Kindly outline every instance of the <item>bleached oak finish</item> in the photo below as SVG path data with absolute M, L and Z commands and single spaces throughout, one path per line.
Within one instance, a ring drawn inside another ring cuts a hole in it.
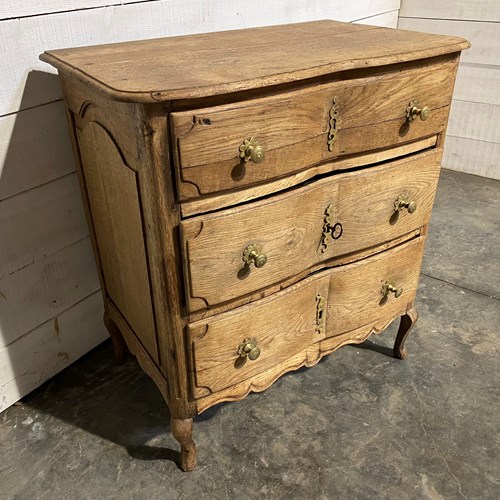
M 103 46 L 47 51 L 40 58 L 70 74 L 76 70 L 79 78 L 96 86 L 104 95 L 117 100 L 148 103 L 181 99 L 191 99 L 261 88 L 326 75 L 340 71 L 405 62 L 457 52 L 469 46 L 465 39 L 391 30 L 383 28 L 326 21 L 318 21 L 313 24 L 303 23 L 273 27 L 256 28 L 251 34 L 245 29 L 185 37 L 175 37 Z M 191 63 L 191 70 L 187 73 L 179 63 L 178 57 L 180 50 Z M 245 64 L 233 64 L 233 59 L 245 53 Z M 274 61 L 272 66 L 262 63 L 262 54 L 266 54 L 266 59 Z M 298 53 L 294 48 L 298 38 L 301 42 L 301 49 Z M 161 72 L 151 72 L 152 63 L 161 68 Z M 167 89 L 164 74 L 169 74 Z M 207 66 L 205 62 L 208 56 L 211 64 Z M 249 36 L 255 37 L 249 46 Z M 130 66 L 134 71 L 134 78 L 130 74 Z
M 395 318 L 385 319 L 372 322 L 353 331 L 346 332 L 340 335 L 329 338 L 311 345 L 294 356 L 266 371 L 231 387 L 200 399 L 197 402 L 197 408 L 200 413 L 220 402 L 241 400 L 251 392 L 261 392 L 268 388 L 280 377 L 285 373 L 304 367 L 311 367 L 318 363 L 323 357 L 348 344 L 359 344 L 366 340 L 370 335 L 382 333 Z M 398 312 L 397 316 L 404 317 L 413 306 L 409 304 Z
M 193 323 L 188 328 L 191 351 L 194 397 L 201 397 L 214 393 L 268 370 L 294 356 L 316 342 L 360 328 L 365 324 L 367 318 L 376 321 L 394 317 L 407 304 L 414 301 L 422 255 L 423 237 L 352 265 L 336 267 L 304 280 L 299 283 L 254 304 L 247 305 L 211 318 Z M 235 358 L 235 351 L 242 339 L 256 336 L 261 355 L 255 361 Z M 390 297 L 384 301 L 380 290 L 387 279 L 404 289 L 400 298 Z M 321 331 L 317 330 L 316 319 L 317 299 L 318 294 L 324 298 L 324 324 Z
M 218 2 L 214 0 L 157 0 L 114 5 L 115 0 L 107 2 L 111 7 L 88 9 L 45 15 L 33 15 L 19 19 L 17 14 L 13 19 L 1 21 L 2 39 L 5 49 L 0 60 L 0 115 L 13 112 L 53 101 L 62 97 L 61 90 L 53 76 L 46 73 L 50 69 L 38 60 L 37 55 L 48 48 L 75 47 L 91 44 L 101 44 L 187 34 L 271 25 L 329 18 L 341 21 L 352 21 L 399 9 L 400 0 L 356 0 L 358 2 L 311 0 L 306 3 L 287 0 L 273 0 L 271 9 L 268 0 L 252 0 L 252 9 L 248 9 L 248 0 L 232 0 L 228 2 Z M 59 0 L 71 10 L 71 0 Z M 37 12 L 48 2 L 44 1 L 37 4 Z M 20 1 L 10 0 L 15 6 L 19 6 Z M 24 10 L 24 5 L 20 7 L 19 16 Z M 199 12 L 205 13 L 201 22 Z
M 154 328 L 145 246 L 143 240 L 143 228 L 137 182 L 136 173 L 126 165 L 113 139 L 103 126 L 91 121 L 86 123 L 78 130 L 84 177 L 87 189 L 105 289 L 110 298 L 123 313 L 128 322 L 155 361 L 159 362 Z M 134 288 L 134 293 L 129 292 Z
M 266 287 L 309 269 L 317 269 L 317 265 L 334 257 L 345 255 L 389 241 L 425 225 L 429 219 L 439 174 L 440 149 L 435 149 L 416 157 L 409 157 L 396 162 L 371 168 L 362 172 L 344 173 L 318 181 L 298 189 L 274 196 L 262 201 L 189 219 L 181 223 L 183 241 L 186 251 L 186 288 L 188 292 L 188 309 L 192 311 L 209 308 Z M 342 224 L 342 234 L 326 251 L 322 247 L 322 235 L 326 208 L 331 205 L 333 222 Z M 250 243 L 259 243 L 267 257 L 267 264 L 260 269 L 254 267 L 246 268 L 242 258 L 244 250 Z M 415 213 L 402 212 L 398 218 L 394 217 L 394 203 L 400 195 L 417 204 Z
M 458 59 L 454 57 L 449 60 L 389 73 L 309 87 L 271 97 L 238 102 L 228 105 L 171 113 L 173 142 L 176 147 L 175 163 L 178 170 L 180 198 L 189 198 L 265 181 L 292 173 L 325 160 L 420 139 L 444 131 Z M 253 136 L 266 151 L 263 163 L 256 164 L 251 162 L 241 166 L 238 149 L 243 140 Z M 407 130 L 401 128 L 406 119 L 406 110 L 409 102 L 417 98 L 431 110 L 431 117 L 425 122 L 418 120 Z M 331 152 L 327 146 L 329 127 L 329 114 L 333 95 L 338 106 L 337 137 Z
M 310 0 L 306 3 L 287 0 L 274 0 L 270 9 L 267 1 L 255 0 L 249 12 L 244 0 L 221 3 L 214 0 L 169 0 L 144 2 L 87 0 L 2 0 L 0 4 L 0 34 L 3 51 L 0 75 L 0 108 L 12 114 L 0 117 L 0 200 L 8 200 L 7 204 L 0 204 L 2 231 L 0 250 L 2 268 L 14 273 L 35 261 L 47 259 L 48 267 L 39 284 L 43 289 L 54 275 L 60 275 L 51 266 L 56 265 L 64 270 L 68 263 L 63 260 L 52 261 L 50 255 L 85 237 L 87 233 L 80 203 L 73 190 L 76 186 L 76 175 L 69 176 L 66 183 L 64 178 L 75 171 L 67 133 L 60 87 L 55 76 L 47 73 L 49 68 L 37 59 L 38 52 L 47 47 L 74 46 L 122 40 L 185 34 L 201 30 L 222 30 L 268 23 L 273 24 L 329 17 L 347 21 L 358 20 L 368 24 L 394 27 L 400 0 L 361 0 L 357 2 Z M 67 365 L 66 359 L 43 345 L 51 346 L 52 334 L 48 328 L 34 340 L 37 327 L 20 338 L 33 339 L 33 352 L 39 353 L 35 364 L 28 349 L 23 356 L 12 356 L 22 393 L 10 390 L 3 401 L 2 410 Z M 86 313 L 98 319 L 101 314 L 98 302 L 94 301 Z M 71 360 L 85 353 L 85 344 L 70 337 L 79 349 Z M 65 252 L 64 257 L 68 262 L 80 257 L 72 245 L 74 252 Z M 74 300 L 85 300 L 85 287 L 78 287 L 80 294 L 72 294 Z M 11 368 L 7 350 L 0 371 Z M 44 364 L 54 367 L 54 371 L 43 371 Z M 16 339 L 6 349 L 16 350 Z M 205 15 L 201 24 L 197 13 L 202 11 Z M 82 280 L 86 279 L 87 270 L 82 269 Z M 16 285 L 22 288 L 25 284 L 21 279 Z M 61 315 L 77 306 L 70 306 L 68 310 L 57 313 Z M 16 378 L 8 383 L 15 388 Z M 27 371 L 31 371 L 29 378 L 22 375 Z M 246 16 L 240 16 L 243 7 Z M 68 189 L 71 177 L 73 187 Z M 29 340 L 24 345 L 29 348 Z
M 437 136 L 432 136 L 427 138 L 402 145 L 374 152 L 358 154 L 337 161 L 317 164 L 300 172 L 262 184 L 251 186 L 243 190 L 226 191 L 209 196 L 186 201 L 181 204 L 181 213 L 185 217 L 211 211 L 217 209 L 242 203 L 247 201 L 290 188 L 321 175 L 368 165 L 385 161 L 392 158 L 396 158 L 430 148 L 437 144 Z
M 313 23 L 51 52 L 41 56 L 59 68 L 78 173 L 105 304 L 104 320 L 110 332 L 120 363 L 129 350 L 158 386 L 170 409 L 172 433 L 181 445 L 181 469 L 193 470 L 197 456 L 192 434 L 192 417 L 219 401 L 241 399 L 251 390 L 262 390 L 287 371 L 312 364 L 345 343 L 356 343 L 384 329 L 395 317 L 403 316 L 394 354 L 402 358 L 404 341 L 415 319 L 413 303 L 435 189 L 459 51 L 468 45 L 464 39 L 439 37 L 324 21 Z M 245 185 L 235 186 L 219 166 L 196 177 L 200 192 L 183 191 L 185 172 L 235 160 L 228 146 L 239 130 L 268 140 L 276 150 L 289 148 L 286 154 L 259 165 L 263 173 L 249 177 Z M 329 109 L 335 93 L 347 104 L 338 111 L 339 134 L 330 152 L 328 148 Z M 430 116 L 409 120 L 406 109 L 411 99 L 421 99 L 421 106 L 430 106 Z M 291 41 L 301 38 L 304 51 L 290 53 Z M 251 38 L 254 50 L 241 66 L 240 61 Z M 256 243 L 262 246 L 252 254 L 246 247 Z

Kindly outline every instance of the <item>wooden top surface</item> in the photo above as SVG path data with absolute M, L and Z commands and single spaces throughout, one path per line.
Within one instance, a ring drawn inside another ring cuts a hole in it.
M 139 102 L 153 102 L 204 97 L 280 84 L 352 69 L 384 65 L 421 59 L 461 51 L 471 45 L 461 38 L 325 20 L 312 22 L 166 38 L 48 51 L 40 55 L 41 59 L 94 85 L 110 97 L 120 100 Z

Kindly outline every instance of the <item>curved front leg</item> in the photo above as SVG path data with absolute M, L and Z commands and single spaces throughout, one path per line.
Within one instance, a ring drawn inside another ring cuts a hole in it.
M 115 322 L 111 319 L 107 313 L 105 313 L 103 318 L 105 326 L 109 333 L 113 343 L 115 360 L 116 364 L 123 364 L 126 360 L 129 351 L 122 334 Z
M 174 438 L 181 444 L 181 451 L 180 466 L 183 471 L 193 471 L 196 465 L 196 449 L 194 441 L 192 437 L 193 423 L 193 419 L 179 419 L 171 417 L 170 429 Z
M 396 358 L 403 360 L 407 358 L 407 353 L 405 349 L 405 342 L 409 334 L 416 322 L 418 318 L 418 313 L 416 307 L 411 307 L 406 313 L 406 314 L 401 317 L 399 329 L 396 338 L 393 350 L 394 356 Z

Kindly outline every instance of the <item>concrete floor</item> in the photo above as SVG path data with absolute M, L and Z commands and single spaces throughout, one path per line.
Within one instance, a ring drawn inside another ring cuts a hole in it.
M 200 463 L 195 473 L 183 473 L 176 467 L 177 444 L 168 432 L 168 412 L 156 388 L 131 359 L 123 366 L 114 366 L 109 341 L 0 415 L 0 498 L 24 499 L 145 499 L 196 498 L 405 499 L 500 498 L 499 407 L 500 293 L 500 182 L 443 170 L 418 293 L 419 322 L 407 343 L 410 358 L 405 362 L 388 357 L 397 325 L 360 346 L 346 346 L 313 367 L 283 377 L 264 393 L 251 395 L 244 402 L 218 405 L 196 418 L 195 431 Z

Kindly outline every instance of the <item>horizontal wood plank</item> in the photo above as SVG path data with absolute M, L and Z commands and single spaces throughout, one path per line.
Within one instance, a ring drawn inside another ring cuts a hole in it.
M 409 17 L 439 19 L 451 19 L 473 21 L 500 21 L 500 12 L 498 0 L 417 0 L 402 0 L 399 14 L 403 17 Z
M 24 267 L 39 261 L 61 249 L 86 237 L 88 233 L 83 210 L 78 182 L 75 173 L 0 202 L 0 226 L 1 230 L 0 247 L 0 279 L 14 273 Z
M 472 174 L 495 179 L 500 179 L 500 164 L 497 159 L 500 158 L 500 144 L 459 137 L 447 136 L 445 144 L 444 153 L 442 164 L 444 168 L 460 171 Z
M 500 143 L 500 124 L 499 120 L 500 112 L 500 106 L 488 104 L 454 100 L 452 103 L 447 133 L 451 136 L 490 142 Z
M 459 66 L 454 93 L 454 99 L 473 102 L 500 105 L 500 67 L 492 65 L 485 65 L 462 62 Z
M 411 18 L 399 17 L 398 27 L 402 29 L 453 36 L 460 36 L 468 39 L 471 43 L 471 48 L 463 52 L 461 58 L 462 62 L 500 66 L 500 30 L 498 24 L 494 23 L 482 22 L 452 21 L 448 20 Z
M 88 237 L 58 251 L 48 257 L 7 276 L 0 280 L 0 348 L 9 344 L 26 333 L 59 314 L 81 300 L 99 289 L 99 284 L 90 242 Z
M 103 312 L 102 295 L 97 291 L 61 313 L 0 350 L 0 412 L 43 383 L 103 341 L 108 337 L 102 319 Z
M 23 17 L 34 16 L 53 13 L 58 13 L 84 9 L 90 9 L 100 7 L 107 7 L 115 5 L 120 5 L 130 3 L 139 3 L 151 0 L 2 0 L 0 7 L 0 20 L 13 18 L 17 19 Z
M 22 111 L 16 114 L 0 117 L 0 200 L 7 198 L 72 172 L 75 168 L 68 133 L 64 109 L 62 101 L 51 103 Z
M 306 3 L 296 2 L 291 5 L 288 0 L 275 0 L 270 8 L 268 0 L 255 0 L 249 10 L 247 1 L 217 2 L 210 0 L 193 0 L 188 3 L 183 0 L 173 0 L 136 3 L 100 9 L 91 9 L 44 16 L 29 17 L 19 20 L 2 21 L 1 27 L 0 48 L 5 55 L 0 60 L 0 116 L 61 98 L 59 82 L 51 73 L 56 73 L 54 69 L 38 60 L 38 55 L 48 49 L 117 42 L 187 34 L 329 18 L 344 21 L 350 21 L 398 9 L 399 0 L 361 0 L 357 2 L 325 2 L 321 0 L 312 0 Z M 200 18 L 201 12 L 210 14 Z
M 373 16 L 364 18 L 354 21 L 354 23 L 359 24 L 365 24 L 374 26 L 378 26 L 392 28 L 397 28 L 398 18 L 398 10 L 394 10 L 387 12 Z

